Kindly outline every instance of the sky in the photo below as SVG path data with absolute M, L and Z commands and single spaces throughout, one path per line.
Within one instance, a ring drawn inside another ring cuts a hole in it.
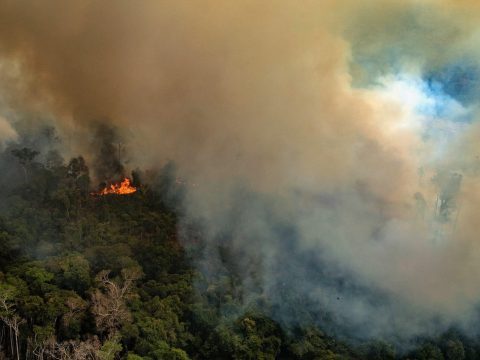
M 263 267 L 261 293 L 279 298 L 279 262 L 286 264 L 282 284 L 309 298 L 308 312 L 328 311 L 354 333 L 408 339 L 420 334 L 430 334 L 455 324 L 470 332 L 480 297 L 480 248 L 477 237 L 477 214 L 480 209 L 478 123 L 480 6 L 476 0 L 252 1 L 233 2 L 211 1 L 18 1 L 1 0 L 0 5 L 0 146 L 17 141 L 19 132 L 47 121 L 54 124 L 65 141 L 65 153 L 95 158 L 88 146 L 93 124 L 104 123 L 119 130 L 128 147 L 131 167 L 159 167 L 171 160 L 177 164 L 181 175 L 197 186 L 190 188 L 186 201 L 188 218 L 202 221 L 213 248 L 220 240 L 242 255 L 246 288 L 253 282 L 247 272 L 254 258 L 261 257 Z M 276 316 L 288 323 L 294 317 L 291 307 L 278 303 Z M 215 251 L 211 250 L 198 263 L 217 264 Z

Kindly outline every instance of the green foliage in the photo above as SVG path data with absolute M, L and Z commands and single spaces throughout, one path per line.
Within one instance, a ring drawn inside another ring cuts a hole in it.
M 101 360 L 112 360 L 116 359 L 118 353 L 122 350 L 122 346 L 119 342 L 117 338 L 115 338 L 105 341 L 105 342 L 101 348 L 97 353 L 98 358 Z
M 171 347 L 164 341 L 158 341 L 155 345 L 155 349 L 149 352 L 149 358 L 156 360 L 188 360 L 190 359 L 185 351 L 180 349 Z
M 90 268 L 89 262 L 81 254 L 72 254 L 57 258 L 53 258 L 45 264 L 55 275 L 55 283 L 60 287 L 66 289 L 73 290 L 81 294 L 85 292 L 91 285 Z
M 460 340 L 456 339 L 447 339 L 444 345 L 445 347 L 445 359 L 448 360 L 464 360 L 465 358 L 465 353 L 463 344 Z
M 280 354 L 283 334 L 278 324 L 266 317 L 258 314 L 247 314 L 241 317 L 233 324 L 223 324 L 216 327 L 214 331 L 210 335 L 202 350 L 205 358 L 224 358 L 230 356 L 235 359 L 274 359 Z
M 146 360 L 146 358 L 140 356 L 133 353 L 128 353 L 127 358 L 127 360 Z
M 315 327 L 307 327 L 304 329 L 300 329 L 299 333 L 289 345 L 288 350 L 292 357 L 298 359 L 350 359 L 354 358 L 350 349 L 345 345 L 328 336 Z
M 49 340 L 53 337 L 55 336 L 55 331 L 54 327 L 50 325 L 45 326 L 41 327 L 43 326 L 34 325 L 33 328 L 33 332 L 35 336 L 36 341 L 41 342 L 45 342 Z
M 374 342 L 368 346 L 367 355 L 368 353 L 367 358 L 370 359 L 375 360 L 390 359 L 394 359 L 396 358 L 395 354 L 395 350 L 393 346 L 392 345 L 382 341 L 377 341 L 375 342 Z
M 427 343 L 422 346 L 416 351 L 415 355 L 415 359 L 420 360 L 444 360 L 444 358 L 440 348 L 434 344 L 430 343 Z

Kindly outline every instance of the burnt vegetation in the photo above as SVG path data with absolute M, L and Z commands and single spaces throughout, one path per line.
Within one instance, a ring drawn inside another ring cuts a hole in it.
M 146 175 L 139 170 L 131 176 L 138 191 L 128 195 L 91 196 L 93 186 L 89 166 L 81 155 L 65 161 L 57 150 L 50 149 L 43 153 L 33 148 L 21 146 L 4 150 L 0 155 L 0 165 L 4 172 L 0 180 L 0 359 L 127 359 L 132 360 L 187 359 L 372 359 L 476 359 L 480 354 L 480 343 L 453 330 L 434 339 L 418 339 L 413 350 L 406 353 L 395 349 L 393 345 L 380 341 L 349 345 L 327 334 L 312 323 L 291 329 L 282 326 L 268 315 L 268 299 L 256 307 L 244 309 L 238 300 L 242 295 L 241 285 L 235 273 L 235 258 L 227 248 L 218 249 L 226 272 L 207 279 L 193 267 L 189 254 L 201 251 L 203 246 L 201 233 L 194 228 L 180 240 L 177 230 L 182 212 L 181 205 L 183 186 L 176 181 L 174 165 L 169 164 L 159 171 Z M 124 171 L 116 155 L 112 155 L 114 168 L 109 170 L 107 162 L 101 162 L 100 167 L 109 179 Z M 102 151 L 115 151 L 115 147 L 102 144 Z

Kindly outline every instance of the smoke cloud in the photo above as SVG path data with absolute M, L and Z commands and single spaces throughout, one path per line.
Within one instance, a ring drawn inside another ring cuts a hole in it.
M 16 132 L 12 127 L 10 123 L 3 117 L 0 116 L 0 146 L 4 146 L 6 142 L 10 141 L 15 140 L 18 136 Z
M 267 1 L 219 2 L 41 1 L 0 1 L 0 59 L 17 69 L 12 76 L 11 67 L 0 67 L 5 111 L 36 112 L 51 115 L 73 151 L 88 152 L 94 120 L 107 119 L 104 126 L 115 126 L 128 141 L 134 165 L 159 166 L 172 159 L 191 184 L 186 200 L 188 219 L 201 220 L 212 246 L 198 262 L 206 274 L 220 262 L 213 248 L 220 244 L 237 254 L 244 287 L 268 297 L 273 303 L 273 315 L 285 322 L 304 319 L 282 295 L 286 290 L 305 300 L 304 309 L 317 322 L 326 313 L 348 331 L 366 336 L 380 336 L 405 339 L 455 325 L 469 329 L 479 301 L 480 251 L 477 243 L 476 215 L 480 209 L 477 106 L 474 94 L 480 79 L 477 44 L 480 9 L 476 1 Z M 14 130 L 0 118 L 0 140 L 14 137 Z M 253 266 L 262 268 L 261 275 L 250 275 Z M 117 168 L 109 177 L 123 171 L 117 156 Z

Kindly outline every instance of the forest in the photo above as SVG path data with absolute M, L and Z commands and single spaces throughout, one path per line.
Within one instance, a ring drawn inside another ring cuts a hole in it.
M 242 289 L 235 269 L 235 257 L 226 249 L 222 249 L 224 266 L 228 270 L 215 277 L 206 277 L 195 265 L 192 255 L 202 251 L 205 244 L 200 226 L 187 223 L 188 231 L 178 232 L 178 226 L 183 221 L 182 196 L 187 184 L 177 179 L 173 162 L 156 171 L 133 170 L 127 177 L 135 190 L 126 194 L 101 193 L 94 189 L 104 189 L 106 184 L 94 185 L 89 165 L 81 155 L 65 161 L 59 151 L 52 148 L 40 151 L 35 148 L 39 143 L 25 141 L 6 147 L 0 157 L 2 171 L 0 195 L 0 359 L 119 359 L 138 360 L 183 359 L 386 359 L 449 360 L 476 359 L 480 357 L 480 339 L 465 336 L 454 327 L 436 337 L 415 339 L 405 350 L 381 339 L 360 341 L 324 330 L 320 324 L 314 322 L 290 326 L 275 320 L 275 310 L 269 307 L 269 298 L 247 308 L 241 305 Z M 123 166 L 113 154 L 116 148 L 106 136 L 100 148 L 102 161 L 92 164 L 105 170 L 124 171 Z M 43 135 L 47 143 L 55 141 L 54 131 L 50 129 Z
M 478 227 L 480 207 L 480 0 L 290 0 L 198 1 L 0 0 L 0 360 L 244 360 L 334 360 L 480 360 L 480 248 Z

